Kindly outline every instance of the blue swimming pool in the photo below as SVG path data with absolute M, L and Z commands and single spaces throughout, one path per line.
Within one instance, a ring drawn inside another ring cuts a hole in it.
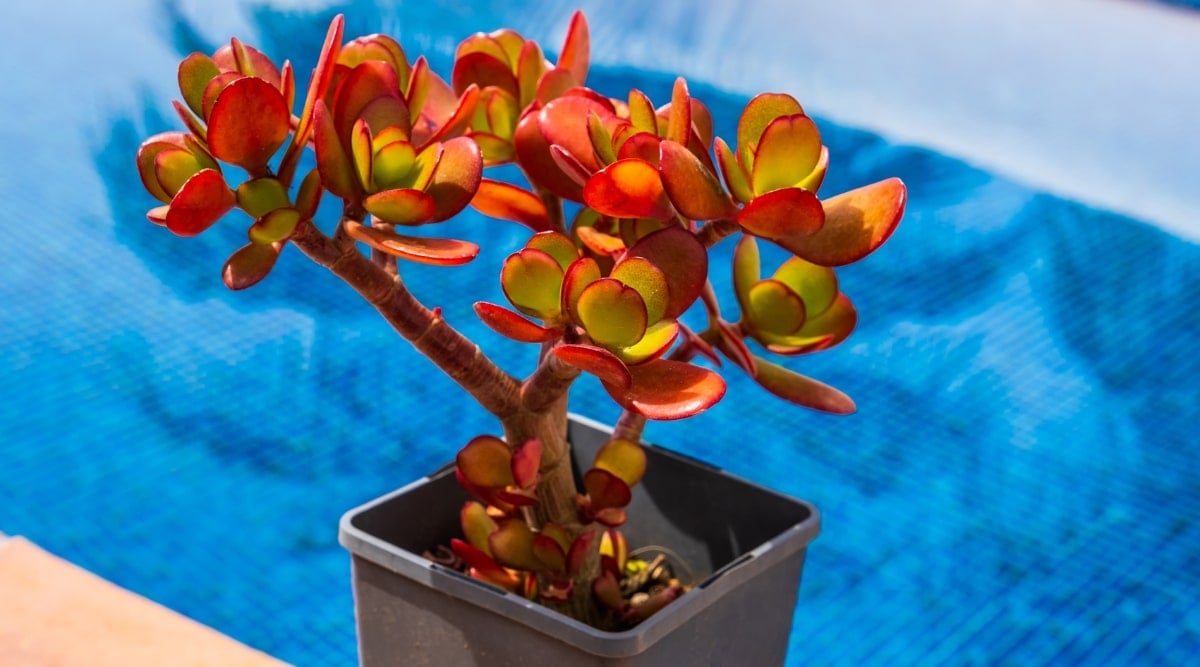
M 811 547 L 795 618 L 789 665 L 1041 664 L 1183 665 L 1200 652 L 1200 452 L 1194 431 L 1200 420 L 1200 246 L 1136 220 L 1065 200 L 927 150 L 822 121 L 832 155 L 829 192 L 898 174 L 910 187 L 909 213 L 893 239 L 870 259 L 840 274 L 861 315 L 858 333 L 836 350 L 792 364 L 854 395 L 860 413 L 841 419 L 789 409 L 731 372 L 729 396 L 713 410 L 688 422 L 652 425 L 647 437 L 819 505 L 824 532 Z M 441 398 L 453 390 L 345 288 L 290 251 L 263 286 L 231 294 L 220 284 L 219 267 L 245 231 L 232 224 L 187 241 L 149 225 L 131 157 L 143 136 L 175 125 L 164 103 L 178 57 L 223 37 L 185 3 L 135 5 L 110 15 L 114 34 L 75 54 L 110 68 L 18 78 L 5 95 L 0 215 L 9 234 L 0 257 L 0 527 L 297 666 L 352 664 L 355 653 L 347 555 L 336 543 L 336 521 L 343 511 L 430 471 L 472 436 L 496 427 L 469 404 Z M 483 255 L 467 268 L 414 268 L 405 275 L 424 295 L 447 294 L 446 317 L 468 333 L 490 340 L 455 289 L 483 285 L 498 302 L 497 264 L 521 239 L 521 230 L 470 213 L 452 224 L 461 237 L 485 238 Z M 331 12 L 247 5 L 241 16 L 263 50 L 284 56 L 318 44 Z M 668 98 L 669 77 L 609 67 L 590 82 L 602 92 L 637 85 L 658 101 Z M 728 136 L 744 99 L 694 82 L 694 91 L 711 105 L 720 135 Z M 391 10 L 363 2 L 348 4 L 351 32 L 394 27 Z M 597 385 L 584 381 L 574 396 L 577 411 L 602 420 L 617 418 Z M 446 57 L 433 24 L 409 28 L 415 48 Z M 530 351 L 484 343 L 508 368 L 524 369 Z M 456 34 L 498 26 L 486 14 L 463 11 Z M 38 30 L 5 28 L 1 40 L 32 48 Z M 71 39 L 95 19 L 81 10 L 57 30 Z M 25 7 L 20 17 L 48 27 L 50 10 Z M 152 37 L 127 42 L 139 28 Z

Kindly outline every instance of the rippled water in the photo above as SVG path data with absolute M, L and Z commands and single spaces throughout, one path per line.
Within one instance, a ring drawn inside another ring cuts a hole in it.
M 823 535 L 812 545 L 796 615 L 789 664 L 1181 664 L 1200 649 L 1200 456 L 1193 431 L 1200 415 L 1200 359 L 1194 351 L 1200 319 L 1200 248 L 1140 222 L 1056 198 L 931 152 L 822 122 L 833 160 L 826 192 L 897 174 L 912 192 L 907 218 L 886 248 L 842 274 L 844 289 L 860 307 L 860 330 L 840 348 L 791 365 L 846 389 L 860 404 L 857 416 L 836 418 L 786 408 L 731 371 L 729 397 L 711 412 L 688 422 L 652 426 L 649 438 L 816 503 L 824 513 Z M 167 128 L 174 59 L 236 31 L 274 55 L 315 52 L 331 12 L 227 2 L 210 11 L 184 3 L 130 3 L 118 9 L 85 5 L 62 17 L 50 6 L 22 6 L 0 36 L 25 65 L 4 91 L 0 177 L 6 238 L 0 252 L 0 531 L 25 535 L 52 551 L 263 650 L 303 666 L 351 663 L 355 646 L 346 554 L 335 543 L 340 512 L 433 469 L 470 437 L 495 427 L 467 403 L 443 398 L 452 389 L 343 287 L 290 251 L 264 286 L 232 295 L 219 282 L 220 265 L 245 231 L 231 223 L 195 239 L 175 239 L 141 217 L 152 202 L 138 184 L 131 157 L 143 136 Z M 413 269 L 405 275 L 461 328 L 488 341 L 466 303 L 432 299 L 468 287 L 497 302 L 496 263 L 522 240 L 520 228 L 468 214 L 451 231 L 484 240 L 485 254 L 465 269 Z M 445 8 L 397 10 L 361 1 L 344 7 L 356 33 L 403 23 L 407 44 L 433 49 L 435 65 L 445 71 Z M 617 95 L 632 84 L 665 101 L 671 80 L 657 75 L 608 69 L 597 73 L 592 86 Z M 696 83 L 693 90 L 710 103 L 721 135 L 729 136 L 742 100 Z M 606 421 L 617 417 L 594 383 L 583 382 L 575 397 L 575 410 Z M 459 33 L 499 26 L 505 10 L 451 14 Z M 529 351 L 484 344 L 514 371 L 528 367 Z

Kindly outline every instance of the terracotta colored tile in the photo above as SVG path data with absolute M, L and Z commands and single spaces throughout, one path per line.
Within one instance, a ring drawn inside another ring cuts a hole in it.
M 0 665 L 19 665 L 31 667 L 116 667 L 161 666 L 280 667 L 283 663 L 162 606 L 138 596 L 50 554 L 20 537 L 0 541 Z

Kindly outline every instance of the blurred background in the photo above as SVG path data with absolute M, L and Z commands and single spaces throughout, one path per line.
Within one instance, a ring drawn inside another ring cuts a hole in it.
M 839 419 L 787 407 L 730 370 L 727 399 L 695 420 L 650 426 L 649 439 L 818 504 L 825 527 L 812 546 L 794 622 L 789 664 L 1186 664 L 1200 649 L 1200 459 L 1195 432 L 1199 416 L 1200 186 L 1200 15 L 1194 3 L 1127 0 L 699 3 L 668 0 L 655 3 L 581 1 L 593 28 L 592 88 L 617 97 L 636 86 L 663 104 L 678 73 L 713 111 L 718 135 L 730 137 L 745 100 L 762 89 L 790 92 L 817 118 L 833 158 L 823 195 L 895 175 L 910 186 L 909 212 L 893 239 L 869 259 L 838 274 L 861 314 L 857 334 L 834 350 L 786 364 L 848 391 L 860 405 L 857 415 Z M 219 268 L 244 239 L 245 221 L 232 219 L 193 239 L 176 238 L 143 218 L 154 202 L 139 184 L 132 157 L 143 138 L 179 125 L 171 109 L 177 62 L 193 50 L 210 53 L 235 35 L 279 61 L 290 57 L 305 83 L 332 15 L 347 15 L 347 37 L 386 31 L 447 77 L 454 46 L 469 33 L 511 26 L 556 52 L 575 4 L 246 0 L 98 3 L 10 2 L 0 27 L 4 84 L 0 98 L 0 397 L 0 531 L 21 535 L 103 576 L 298 666 L 353 664 L 355 651 L 348 557 L 335 541 L 341 512 L 433 470 L 471 437 L 497 428 L 340 284 L 291 250 L 263 285 L 235 294 L 222 287 Z M 500 261 L 525 239 L 517 226 L 467 213 L 446 231 L 485 246 L 478 261 L 459 269 L 405 267 L 405 279 L 512 372 L 526 372 L 531 351 L 492 341 L 469 309 L 473 299 L 503 301 L 495 280 Z M 597 384 L 584 380 L 573 395 L 575 411 L 610 423 L 618 416 Z M 728 295 L 728 276 L 716 271 L 717 292 Z M 730 247 L 717 246 L 713 261 L 727 263 Z

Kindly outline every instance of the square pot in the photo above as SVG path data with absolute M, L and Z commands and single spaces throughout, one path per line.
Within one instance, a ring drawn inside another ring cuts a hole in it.
M 360 662 L 365 667 L 392 665 L 477 666 L 578 665 L 781 665 L 785 658 L 806 547 L 819 531 L 819 514 L 812 505 L 747 482 L 706 464 L 656 446 L 647 446 L 647 470 L 628 508 L 628 522 L 621 528 L 631 548 L 659 545 L 678 555 L 694 574 L 696 587 L 638 626 L 621 632 L 605 632 L 429 561 L 420 554 L 460 535 L 459 510 L 469 497 L 456 483 L 453 465 L 343 515 L 338 540 L 351 552 Z M 611 431 L 592 421 L 572 416 L 569 429 L 577 475 L 581 476 Z

